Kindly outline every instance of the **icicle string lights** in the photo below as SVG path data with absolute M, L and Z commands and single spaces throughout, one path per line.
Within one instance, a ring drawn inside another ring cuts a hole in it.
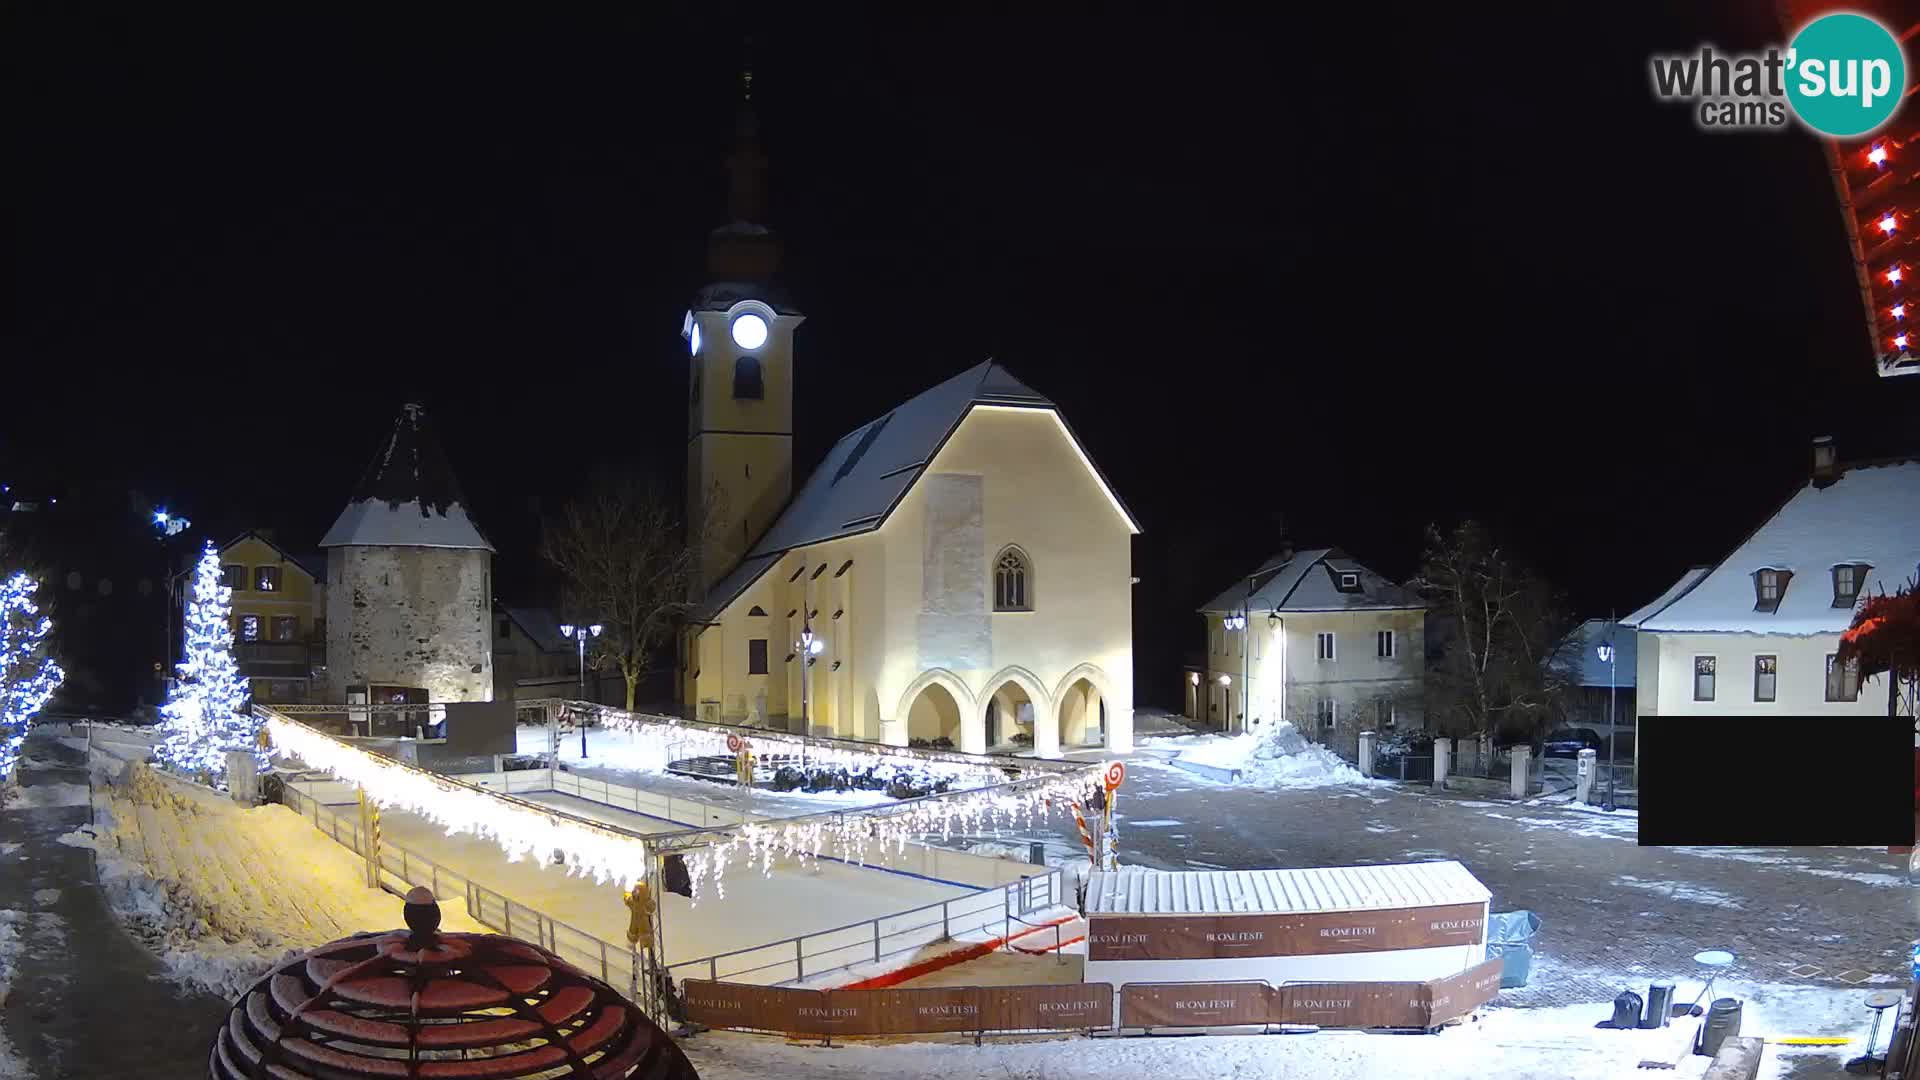
M 569 874 L 618 883 L 624 890 L 645 879 L 648 854 L 641 838 L 558 812 L 545 811 L 509 797 L 451 781 L 373 754 L 276 715 L 269 714 L 266 723 L 276 751 L 363 788 L 372 802 L 416 813 L 444 827 L 449 835 L 468 832 L 491 840 L 507 853 L 510 862 L 530 855 L 543 867 L 556 851 L 564 857 Z

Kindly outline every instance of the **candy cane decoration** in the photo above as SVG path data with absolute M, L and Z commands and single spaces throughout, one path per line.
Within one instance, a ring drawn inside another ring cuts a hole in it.
M 1076 801 L 1070 804 L 1082 842 L 1089 852 L 1091 859 L 1097 862 L 1098 856 L 1083 814 L 1081 804 Z

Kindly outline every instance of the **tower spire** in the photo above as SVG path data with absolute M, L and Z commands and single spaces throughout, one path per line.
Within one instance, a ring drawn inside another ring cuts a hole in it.
M 754 73 L 750 36 L 744 43 L 735 114 L 733 146 L 725 163 L 728 175 L 727 223 L 710 234 L 708 260 L 712 280 L 762 282 L 773 277 L 779 262 L 779 244 L 767 227 L 767 158 L 761 148 L 758 119 L 753 99 Z

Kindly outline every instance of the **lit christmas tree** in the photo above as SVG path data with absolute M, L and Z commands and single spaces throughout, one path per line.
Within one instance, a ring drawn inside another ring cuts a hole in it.
M 0 782 L 11 776 L 30 721 L 64 680 L 64 672 L 50 654 L 46 639 L 52 628 L 51 619 L 41 614 L 33 598 L 39 584 L 23 572 L 15 572 L 0 585 Z
M 224 774 L 227 750 L 248 750 L 264 765 L 266 756 L 257 744 L 258 722 L 246 711 L 247 681 L 240 673 L 232 652 L 231 589 L 223 583 L 218 551 L 208 542 L 196 567 L 193 597 L 185 618 L 184 645 L 186 659 L 178 665 L 179 676 L 162 709 L 164 739 L 155 749 L 161 763 L 182 771 Z

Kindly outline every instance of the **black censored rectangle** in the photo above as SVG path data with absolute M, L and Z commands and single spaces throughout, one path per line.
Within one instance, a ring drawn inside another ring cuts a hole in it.
M 1642 716 L 1637 737 L 1639 836 L 1641 846 L 1913 846 L 1917 765 L 1913 720 L 1905 716 Z

